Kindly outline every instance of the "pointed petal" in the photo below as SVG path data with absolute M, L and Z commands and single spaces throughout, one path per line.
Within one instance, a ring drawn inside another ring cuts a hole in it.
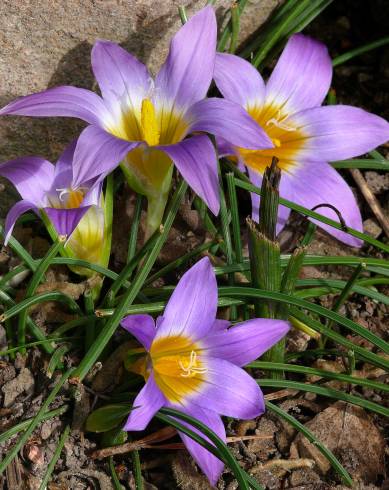
M 217 53 L 216 58 L 214 76 L 215 83 L 222 94 L 224 98 L 237 103 L 246 109 L 255 107 L 262 108 L 265 97 L 265 85 L 261 76 L 255 67 L 245 60 L 237 56 L 223 53 Z
M 284 228 L 289 218 L 291 210 L 285 206 L 279 205 L 277 225 L 276 226 L 276 230 L 277 234 Z M 252 205 L 252 218 L 255 222 L 259 222 L 259 216 L 260 196 L 255 193 L 250 193 Z M 247 167 L 250 179 L 253 185 L 261 189 L 262 181 L 262 175 L 258 172 L 254 170 Z M 281 197 L 285 197 L 284 187 L 289 184 L 285 177 L 284 179 L 282 174 L 279 188 Z
M 361 215 L 355 198 L 349 186 L 335 169 L 325 162 L 306 162 L 292 175 L 284 173 L 281 179 L 286 179 L 287 183 L 284 187 L 281 196 L 305 207 L 311 209 L 319 204 L 323 204 L 328 203 L 335 207 L 341 214 L 347 226 L 362 232 L 363 230 Z M 351 246 L 358 247 L 362 246 L 362 241 L 336 229 L 317 221 L 311 220 L 339 240 Z M 315 211 L 339 223 L 338 217 L 334 211 L 327 207 L 321 207 Z
M 188 451 L 209 480 L 211 485 L 215 486 L 224 468 L 224 463 L 207 450 L 194 441 L 189 437 L 180 432 L 179 433 Z M 220 416 L 216 413 L 210 410 L 203 409 L 192 404 L 191 406 L 185 407 L 180 406 L 179 410 L 197 419 L 206 425 L 210 429 L 217 434 L 219 438 L 225 442 L 226 438 L 225 428 Z M 178 421 L 198 434 L 212 444 L 210 440 L 201 432 L 189 424 L 187 424 L 181 420 Z
M 160 100 L 159 105 L 174 104 L 178 109 L 184 108 L 205 97 L 211 82 L 214 68 L 216 49 L 216 40 L 217 30 L 215 13 L 212 7 L 206 7 L 193 16 L 178 32 L 172 39 L 168 57 L 157 76 L 155 84 L 156 88 L 156 97 Z
M 206 257 L 199 261 L 184 274 L 178 283 L 165 309 L 163 316 L 163 320 L 157 330 L 156 338 L 171 336 L 182 335 L 187 336 L 194 340 L 202 338 L 211 328 L 215 320 L 217 308 L 217 285 L 215 275 L 209 259 Z
M 280 320 L 264 319 L 257 318 L 244 322 L 224 331 L 206 337 L 202 342 L 202 348 L 201 355 L 224 359 L 238 366 L 243 366 L 251 362 L 259 357 L 286 335 L 290 327 L 288 323 Z
M 10 103 L 0 110 L 0 115 L 48 116 L 63 116 L 79 118 L 91 124 L 101 125 L 107 116 L 107 111 L 102 99 L 90 90 L 69 86 L 62 86 L 49 89 L 45 91 L 34 94 L 21 97 Z
M 118 100 L 125 102 L 131 106 L 140 106 L 142 99 L 146 97 L 152 86 L 152 80 L 146 66 L 125 50 L 115 43 L 105 40 L 97 40 L 94 45 L 91 53 L 93 71 L 102 93 L 103 98 L 110 102 L 114 102 Z
M 200 357 L 207 369 L 207 373 L 204 376 L 204 383 L 197 392 L 188 399 L 188 401 L 207 409 L 211 409 L 219 414 L 231 417 L 243 419 L 251 419 L 263 414 L 265 410 L 263 394 L 255 380 L 241 368 L 225 360 L 217 358 L 207 358 L 205 355 Z
M 282 108 L 282 113 L 289 114 L 309 108 L 321 105 L 330 87 L 332 75 L 332 63 L 325 45 L 301 34 L 295 34 L 290 38 L 269 79 L 266 86 L 266 105 Z
M 44 208 L 44 210 L 53 224 L 59 236 L 60 235 L 69 237 L 73 232 L 84 215 L 88 210 L 91 206 L 86 206 L 82 207 L 69 209 Z
M 73 175 L 72 168 L 74 153 L 77 142 L 77 138 L 68 145 L 60 156 L 55 166 L 55 173 L 54 180 L 51 187 L 51 192 L 55 192 L 57 188 L 58 189 L 63 189 L 68 188 L 72 186 Z
M 23 199 L 31 201 L 38 207 L 44 205 L 46 192 L 49 190 L 54 177 L 54 166 L 49 162 L 39 157 L 22 157 L 17 159 L 9 161 L 0 165 L 0 175 L 12 182 Z
M 148 350 L 149 350 L 153 340 L 156 333 L 156 329 L 154 319 L 149 315 L 138 314 L 140 315 L 129 315 L 124 318 L 121 322 L 121 326 L 129 332 Z
M 4 232 L 4 243 L 6 246 L 8 242 L 11 235 L 16 222 L 19 217 L 27 211 L 32 210 L 39 215 L 38 209 L 34 203 L 26 200 L 21 200 L 12 206 L 8 213 L 5 221 Z
M 220 206 L 219 188 L 218 179 L 217 163 L 215 150 L 208 136 L 199 134 L 174 145 L 159 146 L 158 148 L 165 152 L 173 161 L 177 168 L 189 185 L 205 202 L 214 215 L 218 215 Z
M 231 324 L 229 321 L 220 319 L 216 319 L 213 324 L 209 333 L 211 335 L 215 333 L 219 333 L 228 329 Z
M 105 176 L 113 170 L 120 162 L 125 157 L 127 153 L 139 145 L 139 142 L 131 142 L 120 139 L 105 131 L 101 128 L 96 126 L 90 126 L 83 130 L 78 140 L 74 155 L 73 169 L 74 183 L 75 186 L 82 186 L 84 182 L 98 176 Z
M 382 118 L 358 108 L 344 105 L 336 105 L 319 107 L 300 112 L 287 120 L 288 124 L 299 126 L 299 131 L 307 136 L 303 147 L 299 152 L 299 158 L 314 161 L 333 161 L 351 158 L 372 150 L 378 146 L 387 142 L 389 138 L 389 123 Z M 290 133 L 290 138 L 293 138 L 293 133 Z
M 166 400 L 162 393 L 159 389 L 155 382 L 153 373 L 151 373 L 146 383 L 134 401 L 133 408 L 123 429 L 126 431 L 137 431 L 145 429 L 152 418 L 159 409 L 166 404 Z
M 187 112 L 186 116 L 191 122 L 189 132 L 203 131 L 222 138 L 234 146 L 251 149 L 258 149 L 273 148 L 274 146 L 272 142 L 265 132 L 249 115 L 239 104 L 225 99 L 213 98 L 209 98 L 200 101 L 193 105 Z

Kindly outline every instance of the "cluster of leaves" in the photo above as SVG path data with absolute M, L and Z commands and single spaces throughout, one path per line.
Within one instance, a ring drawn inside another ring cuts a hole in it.
M 367 363 L 388 370 L 389 362 L 381 353 L 389 354 L 389 345 L 378 336 L 337 312 L 351 294 L 360 294 L 388 306 L 389 298 L 375 290 L 376 285 L 389 284 L 389 263 L 382 259 L 353 256 L 313 256 L 305 252 L 314 231 L 311 225 L 294 255 L 278 255 L 279 270 L 267 264 L 270 276 L 281 284 L 279 288 L 264 287 L 242 252 L 241 225 L 236 188 L 262 195 L 264 188 L 258 189 L 228 161 L 221 161 L 221 208 L 220 221 L 215 221 L 198 198 L 193 201 L 208 232 L 214 238 L 152 273 L 154 265 L 167 238 L 188 185 L 183 180 L 178 184 L 165 213 L 162 227 L 136 252 L 136 246 L 143 199 L 138 197 L 129 239 L 128 262 L 120 273 L 82 260 L 58 256 L 62 246 L 61 242 L 56 242 L 42 259 L 34 259 L 13 236 L 8 244 L 23 262 L 0 279 L 0 301 L 4 309 L 1 319 L 6 328 L 10 349 L 0 352 L 0 356 L 12 356 L 17 352 L 25 353 L 29 347 L 40 346 L 50 357 L 47 369 L 47 376 L 61 369 L 63 374 L 34 418 L 22 422 L 0 435 L 0 443 L 19 433 L 19 439 L 0 464 L 0 474 L 4 471 L 42 421 L 63 414 L 67 406 L 49 412 L 49 406 L 67 381 L 82 383 L 108 346 L 122 318 L 133 313 L 157 313 L 162 311 L 174 287 L 153 288 L 152 284 L 159 278 L 181 271 L 205 252 L 217 258 L 225 264 L 215 268 L 216 273 L 226 285 L 219 287 L 219 307 L 229 307 L 231 321 L 263 305 L 276 304 L 279 312 L 310 334 L 313 340 L 305 353 L 290 353 L 286 358 L 256 361 L 250 367 L 269 372 L 269 378 L 257 380 L 261 387 L 293 389 L 351 403 L 377 414 L 389 415 L 387 409 L 367 399 L 325 386 L 322 381 L 334 380 L 383 392 L 389 392 L 388 386 L 373 380 L 354 377 L 353 372 L 356 363 Z M 252 59 L 255 67 L 265 63 L 293 32 L 300 31 L 330 4 L 331 0 L 300 1 L 288 0 L 278 9 L 253 42 L 241 54 Z M 105 277 L 105 294 L 99 304 L 95 306 L 92 292 L 86 292 L 83 307 L 61 292 L 36 293 L 37 286 L 45 280 L 46 269 L 55 264 L 83 267 Z M 241 488 L 261 488 L 259 484 L 241 468 L 224 442 L 205 426 L 191 417 L 169 409 L 162 409 L 157 416 L 158 420 L 188 435 L 225 462 L 230 467 Z M 106 432 L 119 427 L 129 410 L 128 401 L 131 397 L 127 386 L 122 393 L 113 395 L 109 406 L 99 409 L 90 416 L 87 427 L 97 432 Z M 59 301 L 78 317 L 58 327 L 47 336 L 28 314 L 29 307 L 48 301 Z M 304 426 L 292 416 L 274 404 L 267 402 L 267 409 L 286 421 L 315 444 L 347 485 L 352 486 L 351 477 L 334 455 Z M 300 268 L 309 265 L 341 265 L 354 269 L 348 281 L 329 279 L 298 279 Z M 240 0 L 231 8 L 231 17 L 219 41 L 219 50 L 235 51 L 239 32 L 239 19 L 247 2 Z M 323 355 L 340 355 L 349 359 L 349 372 L 341 374 L 308 367 L 304 363 L 304 359 Z M 357 168 L 389 170 L 389 165 L 376 151 L 368 158 L 333 163 L 335 168 Z M 308 209 L 280 198 L 279 203 L 306 217 L 314 218 L 335 228 L 342 229 L 342 225 Z M 9 285 L 12 278 L 24 271 L 30 271 L 32 275 L 23 300 L 15 302 L 15 292 Z M 70 432 L 69 426 L 63 433 L 41 486 L 45 488 Z M 63 355 L 83 349 L 84 354 L 78 367 L 68 370 L 63 369 Z M 367 235 L 348 229 L 348 233 L 387 253 L 389 246 Z M 334 309 L 327 309 L 312 301 L 330 293 L 339 294 Z M 134 450 L 134 471 L 138 488 L 143 488 L 138 455 Z M 348 337 L 350 333 L 366 339 L 374 348 L 366 348 L 356 344 Z M 372 45 L 334 60 L 334 66 L 365 50 L 377 47 Z M 113 202 L 112 175 L 107 182 L 106 199 Z M 289 381 L 283 373 L 299 373 L 301 381 Z M 121 488 L 111 459 L 110 466 L 115 487 Z M 244 274 L 248 282 L 243 285 L 236 281 L 236 273 Z M 321 382 L 307 382 L 306 378 L 313 375 L 320 376 Z M 14 319 L 18 324 L 18 343 L 14 337 Z M 27 332 L 32 341 L 26 344 L 23 340 Z M 369 273 L 369 278 L 359 276 L 362 270 Z M 198 429 L 202 436 L 185 425 Z M 297 364 L 290 361 L 298 359 L 303 361 Z M 181 9 L 181 16 L 185 20 L 185 11 Z M 120 443 L 116 433 L 114 441 Z

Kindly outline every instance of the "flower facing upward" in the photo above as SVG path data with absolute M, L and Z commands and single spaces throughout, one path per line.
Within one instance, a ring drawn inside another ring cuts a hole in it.
M 122 161 L 122 168 L 130 185 L 138 192 L 145 194 L 156 215 L 149 225 L 155 229 L 159 224 L 170 186 L 173 162 L 194 191 L 203 199 L 214 214 L 218 214 L 219 208 L 218 176 L 215 150 L 206 132 L 225 138 L 233 144 L 248 149 L 272 148 L 273 144 L 263 131 L 238 104 L 223 99 L 205 98 L 212 79 L 215 61 L 217 28 L 215 14 L 211 7 L 206 7 L 188 21 L 172 39 L 169 55 L 154 81 L 145 66 L 115 43 L 102 40 L 96 42 L 92 51 L 92 67 L 103 97 L 88 90 L 69 86 L 58 87 L 21 98 L 9 104 L 1 110 L 0 114 L 12 114 L 32 116 L 62 116 L 79 117 L 90 124 L 81 134 L 75 151 L 74 164 L 75 185 L 80 185 L 82 181 L 93 178 L 101 174 L 106 175 Z
M 102 185 L 96 178 L 81 182 L 75 186 L 72 174 L 72 164 L 76 142 L 73 142 L 63 153 L 55 166 L 46 160 L 38 157 L 23 157 L 0 164 L 0 176 L 6 178 L 12 182 L 23 199 L 13 206 L 7 216 L 5 224 L 5 243 L 7 243 L 11 234 L 16 221 L 20 215 L 29 210 L 33 210 L 47 222 L 48 217 L 57 234 L 68 237 L 64 250 L 72 256 L 98 264 L 107 265 L 109 252 L 107 248 L 108 233 L 105 228 L 104 199 L 101 190 Z M 83 269 L 83 275 L 87 272 Z
M 163 406 L 175 408 L 192 416 L 203 422 L 225 441 L 227 436 L 220 415 L 250 420 L 264 412 L 263 395 L 257 383 L 241 367 L 257 358 L 283 337 L 289 329 L 288 322 L 266 319 L 253 319 L 228 329 L 229 322 L 216 319 L 217 303 L 217 289 L 216 278 L 208 258 L 204 258 L 192 267 L 180 280 L 162 315 L 156 322 L 149 315 L 129 315 L 120 324 L 142 343 L 148 354 L 143 371 L 146 384 L 134 401 L 133 408 L 124 429 L 128 431 L 143 430 L 157 411 Z M 180 434 L 187 448 L 211 482 L 215 484 L 223 468 L 223 463 L 187 436 Z
M 257 70 L 249 63 L 234 55 L 217 54 L 214 79 L 224 98 L 239 103 L 263 127 L 274 145 L 275 149 L 253 150 L 230 145 L 222 141 L 223 153 L 234 155 L 247 167 L 251 179 L 255 185 L 260 185 L 264 170 L 270 163 L 273 156 L 278 157 L 282 175 L 280 185 L 280 196 L 309 208 L 325 203 L 334 206 L 342 214 L 347 226 L 363 231 L 360 212 L 352 192 L 347 184 L 328 162 L 358 156 L 389 140 L 389 124 L 381 118 L 354 107 L 340 105 L 320 107 L 330 87 L 332 75 L 332 64 L 326 46 L 304 35 L 296 34 L 290 38 L 266 85 Z M 362 241 L 322 223 L 316 223 L 339 239 L 350 245 L 359 246 Z M 285 225 L 290 211 L 285 206 L 280 206 L 278 226 L 279 230 Z M 252 194 L 253 218 L 258 219 L 259 197 Z M 320 207 L 321 214 L 338 221 L 336 213 L 328 207 Z

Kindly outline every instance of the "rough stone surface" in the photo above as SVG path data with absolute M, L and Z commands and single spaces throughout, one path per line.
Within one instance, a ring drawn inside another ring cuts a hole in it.
M 30 370 L 26 368 L 23 368 L 18 376 L 5 384 L 2 388 L 4 396 L 3 406 L 6 408 L 10 407 L 18 396 L 23 393 L 30 394 L 33 392 L 34 386 L 34 379 Z

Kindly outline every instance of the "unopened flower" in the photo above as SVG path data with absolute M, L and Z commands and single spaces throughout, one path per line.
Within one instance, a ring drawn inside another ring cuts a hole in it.
M 63 153 L 55 166 L 50 162 L 39 157 L 23 157 L 0 164 L 0 176 L 6 178 L 11 181 L 18 191 L 22 198 L 10 209 L 5 222 L 5 243 L 7 243 L 17 220 L 19 216 L 27 211 L 32 210 L 41 217 L 51 232 L 53 225 L 56 234 L 67 237 L 65 251 L 68 255 L 102 265 L 107 265 L 109 255 L 110 233 L 106 228 L 104 197 L 101 192 L 102 184 L 95 178 L 83 181 L 76 185 L 73 178 L 72 166 L 76 142 L 73 142 Z M 83 275 L 88 274 L 83 268 Z
M 75 153 L 74 164 L 75 185 L 80 186 L 84 181 L 109 172 L 122 161 L 122 167 L 129 183 L 135 190 L 147 196 L 150 208 L 148 234 L 159 226 L 170 186 L 173 162 L 194 191 L 203 199 L 214 214 L 219 213 L 219 198 L 216 154 L 211 141 L 205 132 L 222 137 L 237 146 L 249 149 L 271 148 L 273 144 L 263 131 L 238 104 L 223 99 L 205 98 L 212 79 L 215 61 L 217 29 L 215 14 L 211 7 L 206 7 L 188 21 L 172 39 L 168 58 L 153 81 L 146 67 L 130 54 L 114 43 L 102 40 L 96 42 L 92 51 L 92 67 L 102 94 L 102 98 L 89 90 L 68 86 L 54 88 L 18 99 L 2 109 L 0 114 L 12 114 L 32 116 L 63 116 L 76 117 L 84 120 L 90 124 L 81 134 Z
M 155 327 L 153 318 L 147 315 L 130 315 L 123 319 L 122 326 L 137 338 L 147 352 L 143 373 L 147 383 L 134 401 L 133 408 L 124 429 L 128 431 L 143 430 L 160 407 L 173 407 L 202 421 L 222 439 L 226 440 L 225 430 L 220 415 L 245 419 L 253 419 L 265 411 L 263 395 L 257 383 L 241 367 L 257 358 L 283 337 L 289 329 L 288 322 L 266 319 L 253 319 L 228 329 L 229 322 L 216 319 L 217 305 L 217 287 L 216 278 L 208 258 L 204 258 L 189 270 L 180 280 L 161 317 L 157 319 Z M 215 484 L 223 468 L 222 462 L 187 436 L 180 433 L 183 442 L 211 483 Z
M 332 75 L 332 64 L 326 46 L 304 35 L 296 34 L 291 37 L 284 50 L 266 85 L 258 72 L 251 64 L 236 56 L 228 54 L 217 54 L 214 77 L 218 87 L 225 98 L 242 105 L 266 132 L 276 148 L 269 150 L 249 150 L 222 141 L 223 154 L 232 154 L 247 167 L 252 182 L 259 186 L 265 169 L 270 163 L 273 156 L 278 157 L 282 175 L 280 185 L 280 196 L 311 209 L 320 204 L 330 204 L 338 210 L 349 227 L 362 231 L 361 215 L 355 199 L 349 186 L 328 162 L 350 158 L 368 152 L 389 139 L 389 124 L 383 119 L 358 108 L 344 105 L 320 107 L 330 87 Z M 340 240 L 350 245 L 360 246 L 362 241 L 322 223 L 316 223 Z M 285 225 L 290 212 L 288 208 L 280 206 L 278 230 Z M 337 214 L 328 207 L 320 207 L 318 212 L 338 222 Z M 253 218 L 258 220 L 259 197 L 252 194 Z

